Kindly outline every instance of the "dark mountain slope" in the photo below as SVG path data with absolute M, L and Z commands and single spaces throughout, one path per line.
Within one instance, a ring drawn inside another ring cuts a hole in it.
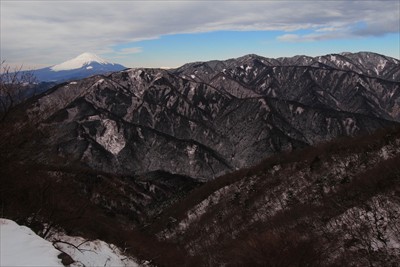
M 188 252 L 202 260 L 200 265 L 229 266 L 387 266 L 396 265 L 399 260 L 400 224 L 400 201 L 399 197 L 400 191 L 400 130 L 380 131 L 374 135 L 353 139 L 344 139 L 291 153 L 279 154 L 265 160 L 253 168 L 245 169 L 220 177 L 195 190 L 184 199 L 166 211 L 151 229 L 163 240 L 173 241 L 185 247 Z M 167 227 L 164 220 L 170 221 Z

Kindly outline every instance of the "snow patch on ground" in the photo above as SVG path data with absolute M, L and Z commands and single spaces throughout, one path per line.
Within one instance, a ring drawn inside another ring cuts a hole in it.
M 195 154 L 197 149 L 197 145 L 193 144 L 194 145 L 189 145 L 186 147 L 186 151 L 189 158 L 189 165 L 193 165 L 195 162 Z
M 387 60 L 380 59 L 379 63 L 377 67 L 377 73 L 378 75 L 380 70 L 381 72 L 385 67 L 387 63 Z
M 96 86 L 102 84 L 104 81 L 104 79 L 101 79 L 97 81 L 93 86 Z
M 345 128 L 347 134 L 354 134 L 358 128 L 355 123 L 355 121 L 351 118 L 346 118 L 343 122 L 343 124 Z
M 261 104 L 261 109 L 263 109 L 268 112 L 270 111 L 270 108 L 267 103 L 265 99 L 262 98 L 257 101 Z
M 73 237 L 59 233 L 52 236 L 51 239 L 54 243 L 55 247 L 71 256 L 76 261 L 70 267 L 79 266 L 106 266 L 104 267 L 113 266 L 124 266 L 135 267 L 139 266 L 132 258 L 125 256 L 121 250 L 113 244 L 109 244 L 100 240 L 87 240 L 81 237 Z
M 102 266 L 109 267 L 113 266 L 126 267 L 138 267 L 139 265 L 135 259 L 126 255 L 116 246 L 100 240 L 87 240 L 81 237 L 77 237 L 69 236 L 59 232 L 52 232 L 47 240 L 40 237 L 27 227 L 19 225 L 13 221 L 0 218 L 0 266 L 14 267 L 27 266 L 47 266 L 51 267 L 64 266 L 58 256 L 63 252 L 69 255 L 74 261 L 69 267 L 93 267 Z
M 19 225 L 13 221 L 5 219 L 0 219 L 0 266 L 63 266 L 58 256 L 61 252 L 54 248 L 52 244 L 35 234 L 32 230 L 27 227 Z
M 187 149 L 188 156 L 193 156 L 195 154 L 197 147 L 197 145 L 188 145 L 186 151 Z
M 386 146 L 382 147 L 382 148 L 380 152 L 381 157 L 386 160 L 389 159 L 390 155 L 389 150 L 387 146 Z
M 303 113 L 304 111 L 305 110 L 301 107 L 297 107 L 295 111 L 295 114 L 299 115 Z
M 195 89 L 194 85 L 191 85 L 189 91 L 188 90 L 188 94 L 187 96 L 189 100 L 192 100 L 195 93 Z

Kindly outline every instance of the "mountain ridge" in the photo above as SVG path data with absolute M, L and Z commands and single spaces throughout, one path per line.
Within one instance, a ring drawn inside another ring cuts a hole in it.
M 222 62 L 202 63 L 190 63 L 177 69 L 169 70 L 143 68 L 126 70 L 106 75 L 100 75 L 62 85 L 26 105 L 28 117 L 45 129 L 53 132 L 54 137 L 47 144 L 50 150 L 38 153 L 46 158 L 45 153 L 55 153 L 51 147 L 56 146 L 61 156 L 74 159 L 95 168 L 109 169 L 121 173 L 143 173 L 160 170 L 205 180 L 211 179 L 233 169 L 254 165 L 256 160 L 282 150 L 291 150 L 331 139 L 343 135 L 352 135 L 398 124 L 400 117 L 398 81 L 389 81 L 375 77 L 357 73 L 352 70 L 338 70 L 332 67 L 318 68 L 307 66 L 270 66 L 262 63 L 262 57 L 252 55 Z M 389 70 L 400 71 L 399 64 Z M 379 65 L 380 59 L 370 56 Z M 157 143 L 157 149 L 148 149 Z M 185 162 L 191 163 L 191 167 L 185 166 Z M 73 141 L 78 137 L 80 141 Z
M 221 64 L 227 66 L 232 62 L 239 61 L 244 62 L 249 59 L 257 59 L 268 65 L 273 66 L 313 66 L 313 64 L 324 64 L 320 66 L 325 67 L 335 68 L 338 70 L 352 70 L 359 74 L 363 73 L 365 75 L 368 73 L 374 77 L 380 76 L 382 79 L 382 75 L 371 70 L 361 68 L 358 72 L 354 69 L 359 69 L 362 61 L 355 63 L 354 58 L 360 57 L 365 61 L 366 58 L 373 57 L 372 61 L 376 61 L 378 59 L 385 60 L 390 63 L 400 64 L 400 60 L 398 59 L 372 52 L 360 52 L 354 53 L 346 52 L 344 53 L 335 53 L 314 57 L 303 55 L 298 55 L 291 57 L 268 58 L 254 54 L 248 54 L 240 57 L 223 60 L 199 61 L 185 64 L 180 67 L 171 70 L 179 71 L 179 69 L 185 69 L 193 65 L 214 63 L 212 64 Z M 347 58 L 347 63 L 350 64 L 346 69 L 343 68 L 344 64 L 336 66 L 335 64 L 325 65 L 325 63 L 337 55 L 341 58 Z M 388 80 L 399 80 L 399 74 L 397 68 L 396 70 L 395 77 L 388 78 Z

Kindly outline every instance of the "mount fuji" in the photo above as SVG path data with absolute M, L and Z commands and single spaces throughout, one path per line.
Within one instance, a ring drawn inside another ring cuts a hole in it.
M 44 68 L 35 70 L 33 72 L 37 79 L 41 82 L 60 82 L 67 81 L 73 79 L 80 79 L 88 77 L 93 75 L 119 71 L 127 68 L 119 64 L 107 62 L 107 61 L 92 53 L 86 52 L 74 58 L 59 64 Z

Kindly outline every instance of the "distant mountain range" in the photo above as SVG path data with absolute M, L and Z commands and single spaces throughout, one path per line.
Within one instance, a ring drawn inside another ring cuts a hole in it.
M 374 131 L 380 128 L 397 125 L 400 120 L 400 92 L 399 88 L 400 64 L 398 60 L 373 53 L 345 54 L 328 55 L 314 58 L 305 56 L 272 59 L 251 55 L 229 60 L 191 63 L 174 70 L 150 69 L 129 69 L 107 75 L 98 75 L 59 86 L 27 103 L 24 108 L 30 119 L 36 121 L 52 135 L 37 154 L 39 160 L 49 162 L 58 157 L 83 163 L 91 168 L 108 172 L 126 174 L 164 171 L 203 180 L 209 180 L 228 172 L 256 164 L 262 158 L 284 150 L 291 150 L 333 139 L 339 136 L 350 136 Z M 87 59 L 95 57 L 84 54 L 80 59 L 53 66 L 54 72 L 80 66 L 85 69 L 94 65 Z M 99 65 L 106 63 L 96 59 Z
M 80 79 L 88 77 L 93 75 L 113 72 L 122 70 L 127 68 L 119 64 L 114 63 L 110 63 L 92 53 L 83 53 L 75 58 L 56 65 L 40 69 L 34 70 L 33 72 L 37 79 L 41 82 L 60 82 L 69 80 L 74 79 Z

